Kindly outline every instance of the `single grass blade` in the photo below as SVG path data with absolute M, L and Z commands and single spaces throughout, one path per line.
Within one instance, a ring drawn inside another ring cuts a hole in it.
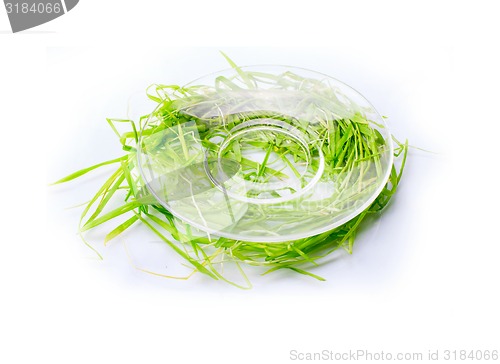
M 138 216 L 134 215 L 123 223 L 118 226 L 105 236 L 104 245 L 107 245 L 108 242 L 116 237 L 122 233 L 132 225 L 138 220 Z
M 100 163 L 97 164 L 90 167 L 85 168 L 71 174 L 49 185 L 54 185 L 70 181 L 77 178 L 82 176 L 91 171 L 103 166 L 112 164 L 120 162 L 125 160 L 129 157 L 126 155 L 121 157 Z

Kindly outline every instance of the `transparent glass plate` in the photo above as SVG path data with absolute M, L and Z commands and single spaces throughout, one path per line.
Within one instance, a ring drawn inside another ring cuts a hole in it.
M 151 92 L 159 105 L 142 121 L 138 149 L 138 166 L 146 187 L 161 205 L 183 224 L 217 236 L 246 241 L 263 242 L 280 242 L 310 237 L 333 229 L 345 223 L 366 209 L 374 200 L 387 182 L 393 161 L 393 147 L 391 135 L 382 117 L 364 97 L 347 85 L 331 77 L 305 69 L 282 66 L 252 66 L 225 70 L 198 79 L 181 88 L 158 86 Z

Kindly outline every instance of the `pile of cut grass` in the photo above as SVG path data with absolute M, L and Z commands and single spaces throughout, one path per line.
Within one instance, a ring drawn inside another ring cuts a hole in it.
M 191 267 L 193 273 L 198 272 L 218 280 L 222 280 L 242 288 L 247 288 L 251 286 L 244 272 L 243 265 L 266 267 L 265 274 L 282 269 L 290 270 L 321 280 L 325 279 L 312 273 L 309 268 L 319 265 L 322 259 L 340 248 L 352 254 L 354 241 L 364 221 L 371 215 L 379 214 L 393 197 L 400 182 L 408 151 L 408 144 L 395 140 L 394 161 L 389 178 L 383 189 L 370 206 L 346 223 L 330 231 L 298 240 L 274 243 L 242 241 L 193 233 L 189 226 L 181 231 L 175 217 L 147 192 L 142 176 L 138 173 L 137 152 L 141 136 L 151 136 L 167 128 L 184 123 L 188 116 L 179 111 L 179 101 L 200 94 L 200 86 L 155 85 L 148 89 L 148 97 L 160 105 L 153 113 L 162 123 L 147 127 L 145 122 L 151 115 L 145 115 L 138 120 L 106 119 L 116 134 L 125 152 L 123 156 L 78 171 L 56 182 L 61 183 L 73 180 L 102 166 L 113 165 L 118 166 L 85 207 L 81 215 L 79 230 L 82 233 L 121 216 L 122 222 L 105 236 L 105 244 L 135 224 L 141 224 L 153 232 Z M 315 124 L 315 134 L 320 138 L 319 145 L 326 160 L 324 176 L 329 176 L 350 171 L 360 161 L 371 159 L 378 163 L 377 155 L 386 142 L 380 134 L 361 113 L 357 112 L 347 117 L 328 120 Z M 218 127 L 198 119 L 196 126 L 204 148 L 218 150 L 212 141 L 220 132 L 219 128 L 228 128 L 253 118 L 268 118 L 286 122 L 284 115 L 268 113 L 253 115 L 247 113 L 243 115 L 233 115 Z M 268 158 L 259 164 L 236 155 L 232 155 L 243 167 L 245 178 L 263 181 L 284 172 L 266 166 Z M 232 63 L 241 81 L 252 87 L 252 77 L 267 78 L 269 82 L 288 82 L 313 83 L 317 81 L 302 78 L 291 73 L 287 75 L 253 74 L 247 73 Z M 270 149 L 282 156 L 290 154 L 295 161 L 305 158 L 300 149 L 287 148 L 287 141 L 279 140 L 271 147 L 259 140 L 246 143 L 252 147 L 265 149 L 268 157 Z M 219 268 L 227 261 L 234 263 L 248 284 L 243 287 L 225 276 Z M 231 79 L 221 79 L 216 80 L 226 88 L 235 87 Z M 121 200 L 120 206 L 110 211 L 105 209 L 111 201 Z M 117 123 L 129 125 L 131 129 L 122 133 L 118 132 Z M 287 157 L 282 159 L 286 163 L 293 168 Z M 101 258 L 100 253 L 84 240 Z M 239 148 L 233 148 L 232 153 L 239 153 Z M 117 191 L 125 191 L 125 199 L 122 194 Z

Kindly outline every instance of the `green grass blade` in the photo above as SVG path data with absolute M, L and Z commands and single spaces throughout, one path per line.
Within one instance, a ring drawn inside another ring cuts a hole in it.
M 100 163 L 97 164 L 90 167 L 85 168 L 71 174 L 51 184 L 52 185 L 54 185 L 70 181 L 77 178 L 82 176 L 91 171 L 103 166 L 112 164 L 127 160 L 128 156 L 126 155 L 121 157 Z
M 250 89 L 254 89 L 256 86 L 251 77 L 238 66 L 237 66 L 235 62 L 230 59 L 224 52 L 220 51 L 220 52 L 233 69 L 235 70 L 244 82 Z
M 138 216 L 134 215 L 123 223 L 118 226 L 109 233 L 106 236 L 104 242 L 105 245 L 111 240 L 122 233 L 132 225 L 138 220 Z

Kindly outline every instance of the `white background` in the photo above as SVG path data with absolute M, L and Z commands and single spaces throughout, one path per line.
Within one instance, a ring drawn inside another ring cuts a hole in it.
M 0 361 L 7 363 L 134 363 L 289 363 L 291 349 L 303 352 L 368 349 L 373 352 L 424 352 L 449 349 L 500 350 L 498 203 L 498 162 L 500 55 L 498 43 L 500 28 L 494 2 L 461 2 L 275 1 L 233 2 L 98 1 L 84 0 L 62 18 L 20 34 L 11 34 L 6 14 L 0 9 L 0 116 L 2 137 L 2 206 L 0 282 Z M 227 66 L 217 50 L 224 50 L 239 64 L 286 64 L 313 69 L 336 77 L 357 89 L 388 117 L 394 135 L 435 154 L 412 149 L 400 191 L 378 222 L 359 237 L 352 256 L 342 255 L 314 271 L 328 279 L 325 283 L 285 272 L 270 276 L 252 276 L 253 290 L 245 291 L 197 275 L 188 281 L 175 281 L 142 274 L 129 264 L 122 242 L 144 241 L 154 254 L 167 254 L 166 261 L 150 261 L 166 273 L 179 262 L 174 255 L 160 249 L 137 227 L 105 249 L 99 244 L 100 232 L 89 234 L 106 258 L 99 263 L 75 235 L 79 209 L 64 209 L 85 201 L 104 179 L 106 171 L 64 186 L 47 188 L 48 183 L 73 171 L 121 153 L 104 117 L 125 117 L 128 96 L 153 82 L 182 83 Z

